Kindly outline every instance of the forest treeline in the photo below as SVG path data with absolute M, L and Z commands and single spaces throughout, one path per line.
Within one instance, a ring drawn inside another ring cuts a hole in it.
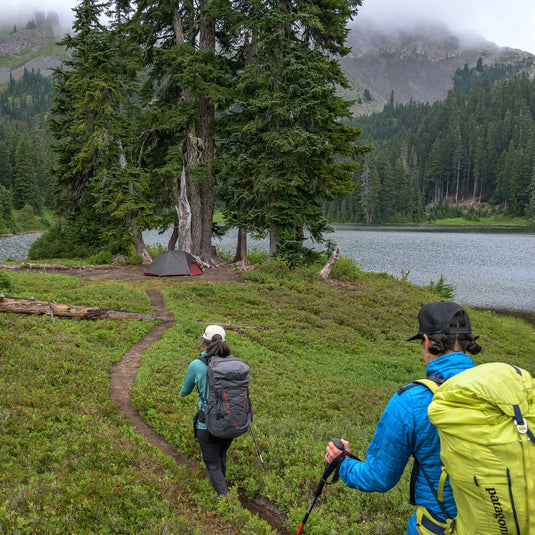
M 361 0 L 266 5 L 262 3 L 232 4 L 232 8 L 185 5 L 178 10 L 154 1 L 97 3 L 93 0 L 82 0 L 76 8 L 72 32 L 60 42 L 72 55 L 51 79 L 30 71 L 0 92 L 0 233 L 17 231 L 13 209 L 41 215 L 43 208 L 55 208 L 61 219 L 33 245 L 33 258 L 124 254 L 150 261 L 141 232 L 148 228 L 175 228 L 169 246 L 189 251 L 206 264 L 218 262 L 212 243 L 214 205 L 222 206 L 226 224 L 240 229 L 236 260 L 246 257 L 246 235 L 269 235 L 271 253 L 298 262 L 311 253 L 304 245 L 305 235 L 324 243 L 329 222 L 382 223 L 409 223 L 450 216 L 479 217 L 485 211 L 535 219 L 535 82 L 524 73 L 530 61 L 464 68 L 456 71 L 454 88 L 445 100 L 432 105 L 419 103 L 396 104 L 394 93 L 382 112 L 352 119 L 349 101 L 339 96 L 337 88 L 348 84 L 336 58 L 346 54 L 347 22 L 355 16 Z
M 452 89 L 445 100 L 430 105 L 416 102 L 396 105 L 393 94 L 382 112 L 355 120 L 364 132 L 364 141 L 373 145 L 374 150 L 366 155 L 364 162 L 356 173 L 356 188 L 349 196 L 326 204 L 326 216 L 331 221 L 374 224 L 418 222 L 439 217 L 475 217 L 490 213 L 503 213 L 512 217 L 528 217 L 532 222 L 535 218 L 535 81 L 525 74 L 526 68 L 533 65 L 532 61 L 512 64 L 502 63 L 484 67 L 481 58 L 472 70 L 466 66 L 456 72 Z
M 25 220 L 42 214 L 44 207 L 54 208 L 53 181 L 52 170 L 54 166 L 54 156 L 52 146 L 52 139 L 48 125 L 48 115 L 53 96 L 53 84 L 50 78 L 42 76 L 39 72 L 24 70 L 23 76 L 16 80 L 11 78 L 5 89 L 0 92 L 0 234 L 17 232 L 20 228 L 13 215 L 13 210 L 26 210 L 23 214 Z

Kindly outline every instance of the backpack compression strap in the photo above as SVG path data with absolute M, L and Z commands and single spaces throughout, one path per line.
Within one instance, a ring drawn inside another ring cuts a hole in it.
M 534 500 L 528 498 L 535 496 L 535 483 L 532 475 L 535 465 L 535 437 L 533 432 L 529 429 L 526 421 L 522 414 L 520 407 L 517 405 L 513 405 L 514 417 L 514 422 L 517 428 L 519 435 L 519 441 L 521 441 L 524 458 L 524 465 L 526 488 L 528 499 L 528 527 L 530 535 L 535 534 L 535 504 Z M 510 364 L 519 375 L 522 376 L 522 371 L 514 365 Z
M 513 405 L 513 408 L 515 416 L 514 420 L 519 434 L 519 439 L 521 443 L 524 456 L 524 464 L 526 488 L 528 499 L 529 534 L 535 534 L 535 505 L 533 500 L 528 498 L 535 496 L 535 485 L 532 471 L 535 466 L 535 437 L 533 433 L 529 428 L 524 418 L 518 405 Z

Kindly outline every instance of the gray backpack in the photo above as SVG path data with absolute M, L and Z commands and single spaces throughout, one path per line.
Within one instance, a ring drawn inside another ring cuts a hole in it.
M 249 366 L 238 358 L 231 355 L 224 358 L 212 357 L 207 364 L 205 357 L 201 359 L 208 365 L 206 386 L 209 394 L 204 393 L 203 401 L 204 405 L 204 420 L 208 430 L 212 435 L 222 438 L 234 438 L 246 433 L 253 418 L 251 404 L 249 396 Z

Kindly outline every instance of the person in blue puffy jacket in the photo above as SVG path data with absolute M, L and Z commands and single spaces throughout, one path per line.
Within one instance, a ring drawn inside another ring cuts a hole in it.
M 411 485 L 411 497 L 416 505 L 424 506 L 432 518 L 439 522 L 444 522 L 444 515 L 425 478 L 425 472 L 436 492 L 441 474 L 440 443 L 438 432 L 428 419 L 427 408 L 433 397 L 432 392 L 422 384 L 413 383 L 400 389 L 389 401 L 378 423 L 374 435 L 366 453 L 366 461 L 360 461 L 346 456 L 340 467 L 340 476 L 347 486 L 366 492 L 386 492 L 397 484 L 411 456 L 416 460 Z M 423 358 L 426 364 L 426 377 L 439 383 L 475 365 L 466 353 L 477 354 L 482 349 L 475 341 L 478 337 L 472 336 L 469 316 L 464 309 L 455 303 L 441 301 L 423 306 L 418 313 L 419 332 L 408 340 L 420 340 Z M 443 506 L 451 519 L 456 516 L 456 508 L 451 489 L 447 481 L 444 490 Z M 342 453 L 332 442 L 328 443 L 325 460 L 330 463 Z M 415 512 L 409 519 L 406 535 L 420 535 Z M 350 453 L 350 443 L 342 439 L 345 450 Z

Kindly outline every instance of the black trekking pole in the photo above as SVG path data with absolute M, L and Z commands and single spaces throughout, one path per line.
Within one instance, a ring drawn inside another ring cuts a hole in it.
M 301 535 L 305 524 L 308 519 L 309 515 L 322 491 L 325 484 L 336 483 L 338 480 L 338 470 L 341 464 L 345 460 L 346 454 L 353 458 L 358 459 L 354 456 L 346 451 L 340 439 L 336 438 L 332 439 L 332 441 L 337 448 L 341 450 L 341 454 L 330 463 L 328 463 L 318 484 L 313 493 L 313 497 L 308 507 L 305 515 L 298 530 L 296 535 Z M 331 482 L 328 481 L 329 476 L 334 473 L 333 478 Z
M 263 467 L 264 472 L 266 472 L 266 469 L 258 444 L 254 433 L 250 421 L 248 425 L 250 431 L 253 438 L 254 443 L 260 460 Z

